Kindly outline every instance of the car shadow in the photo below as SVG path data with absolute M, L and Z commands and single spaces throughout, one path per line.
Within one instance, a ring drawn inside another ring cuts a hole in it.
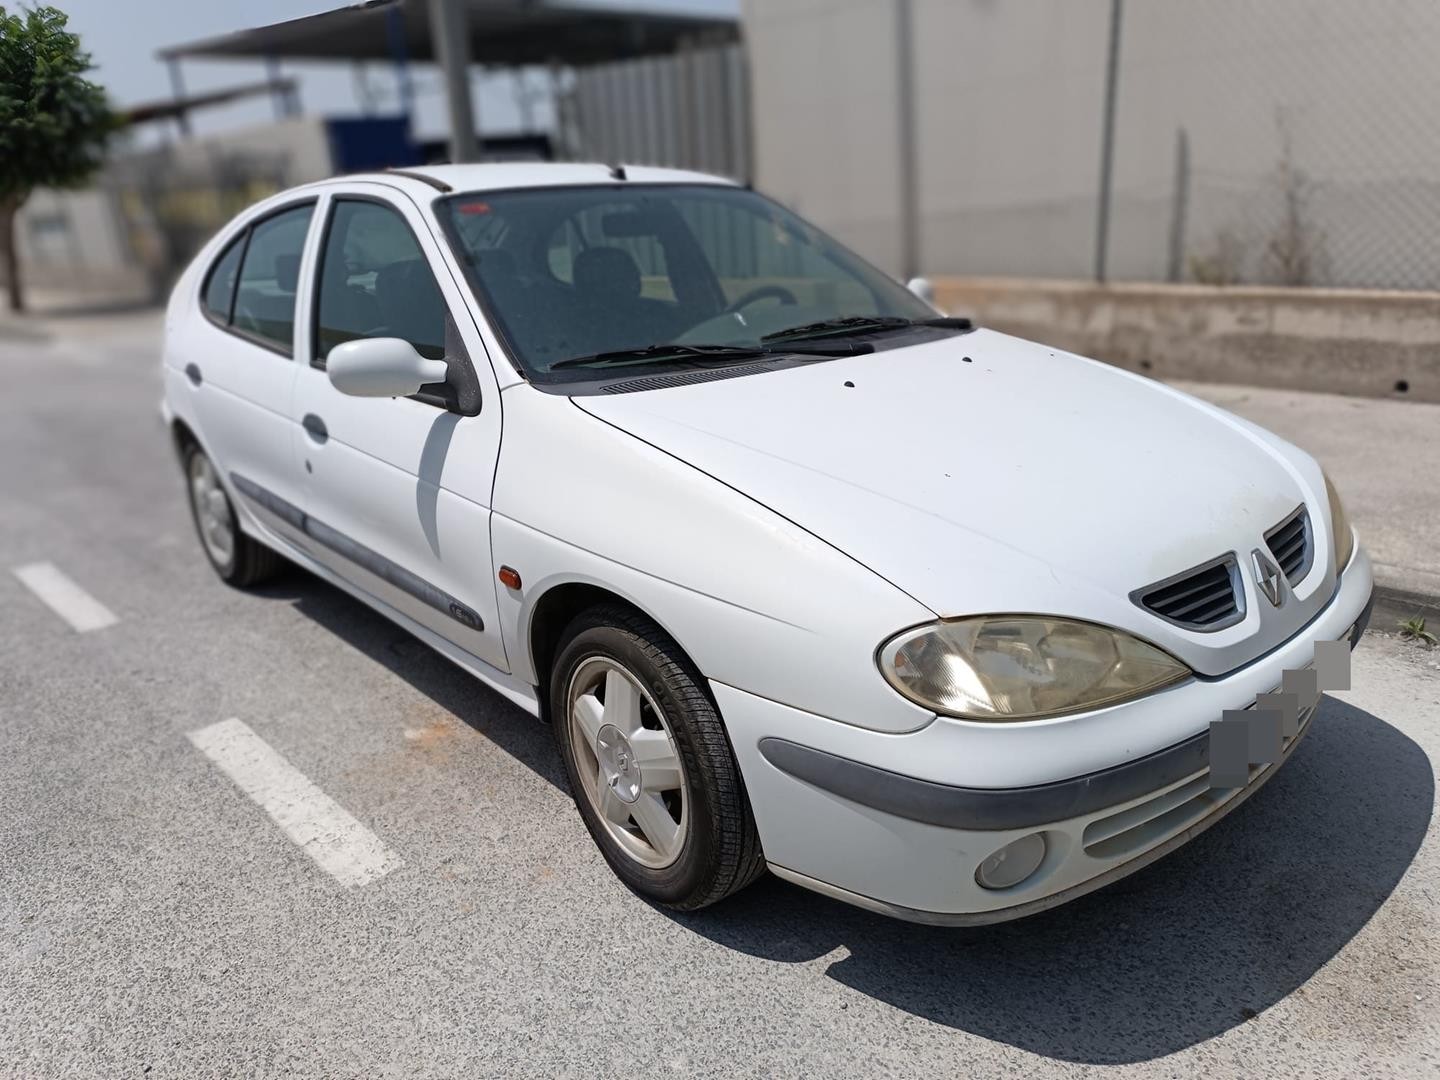
M 1239 1025 L 1294 992 L 1363 928 L 1400 881 L 1424 838 L 1434 807 L 1434 776 L 1427 754 L 1411 739 L 1369 712 L 1327 697 L 1308 736 L 1282 771 L 1242 807 L 1189 844 L 1129 878 L 1056 909 L 1014 922 L 971 928 L 932 928 L 878 916 L 769 877 L 721 904 L 691 914 L 656 909 L 692 933 L 745 954 L 776 962 L 809 963 L 837 952 L 824 973 L 849 987 L 913 1015 L 1055 1059 L 1092 1064 L 1134 1063 L 1171 1054 Z M 297 569 L 255 592 L 287 603 L 405 681 L 562 791 L 569 790 L 548 728 L 343 591 Z
M 550 728 L 377 612 L 336 587 L 292 565 L 272 582 L 252 590 L 253 594 L 290 603 L 292 607 L 403 680 L 551 784 L 568 794 L 569 790 Z
M 1301 986 L 1366 924 L 1399 882 L 1425 836 L 1434 803 L 1434 778 L 1429 758 L 1414 741 L 1370 713 L 1327 697 L 1309 736 L 1280 773 L 1240 808 L 1189 844 L 1129 878 L 1059 908 L 1014 922 L 960 929 L 919 926 L 872 914 L 770 878 L 715 908 L 671 918 L 703 937 L 754 956 L 785 962 L 810 962 L 844 948 L 825 973 L 847 986 L 917 1016 L 1058 1060 L 1097 1064 L 1133 1063 L 1165 1056 L 1222 1033 L 1263 1011 Z

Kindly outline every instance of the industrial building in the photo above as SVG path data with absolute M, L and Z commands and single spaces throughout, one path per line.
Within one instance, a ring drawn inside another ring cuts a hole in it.
M 742 0 L 739 14 L 699 14 L 592 0 L 373 0 L 350 7 L 165 48 L 157 57 L 175 72 L 175 99 L 137 111 L 137 120 L 168 126 L 170 142 L 143 152 L 120 152 L 92 192 L 35 195 L 22 213 L 18 234 L 33 282 L 128 284 L 159 295 L 199 238 L 260 193 L 332 173 L 424 161 L 524 156 L 685 166 L 753 181 L 893 273 L 1401 289 L 1440 288 L 1440 152 L 1425 105 L 1440 97 L 1440 7 L 1428 0 L 1387 0 L 1379 4 L 1159 0 L 1126 5 L 1120 0 Z M 275 122 L 203 138 L 185 137 L 188 113 L 209 103 L 183 93 L 185 61 L 221 57 L 255 63 L 268 79 L 243 89 L 276 97 Z M 312 60 L 385 67 L 397 82 L 399 110 L 381 114 L 359 101 L 354 116 L 301 116 L 284 64 Z M 533 73 L 544 100 L 521 130 L 478 130 L 470 109 L 469 76 L 508 68 Z M 449 139 L 417 142 L 406 104 L 411 66 L 438 62 L 448 94 Z

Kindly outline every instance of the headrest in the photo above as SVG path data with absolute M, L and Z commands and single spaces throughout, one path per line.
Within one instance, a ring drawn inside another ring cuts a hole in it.
M 639 269 L 633 258 L 625 250 L 614 247 L 592 247 L 581 252 L 575 259 L 573 269 L 574 283 L 577 289 L 593 298 L 605 300 L 626 300 L 638 297 L 641 291 L 641 277 Z
M 298 277 L 301 258 L 299 254 L 277 254 L 274 259 L 274 269 L 278 287 L 284 292 L 295 292 L 298 284 Z

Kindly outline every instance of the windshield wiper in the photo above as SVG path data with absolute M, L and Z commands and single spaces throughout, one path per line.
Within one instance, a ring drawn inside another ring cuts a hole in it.
M 631 349 L 613 350 L 561 360 L 549 366 L 549 370 L 571 367 L 598 366 L 644 361 L 658 363 L 671 360 L 728 362 L 774 355 L 775 350 L 760 346 L 655 344 Z
M 777 348 L 759 345 L 685 344 L 673 343 L 651 345 L 629 349 L 608 351 L 561 360 L 551 365 L 549 370 L 571 367 L 604 366 L 612 364 L 661 363 L 672 361 L 728 363 L 733 361 L 788 355 L 832 357 L 867 353 L 874 350 L 867 343 Z
M 939 317 L 915 320 L 896 316 L 867 316 L 853 315 L 839 317 L 788 328 L 762 336 L 761 342 L 778 342 L 828 336 L 921 327 L 934 327 L 960 329 L 971 329 L 972 323 L 966 318 Z
M 822 336 L 834 333 L 851 333 L 903 328 L 913 325 L 912 320 L 895 316 L 864 316 L 852 315 L 823 320 L 788 328 L 761 336 L 762 341 L 780 341 Z

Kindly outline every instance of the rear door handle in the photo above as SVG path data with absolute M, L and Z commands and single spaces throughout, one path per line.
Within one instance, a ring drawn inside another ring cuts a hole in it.
M 324 443 L 328 438 L 328 430 L 323 420 L 318 416 L 312 413 L 304 416 L 302 420 L 302 426 L 310 437 L 318 443 Z
M 200 386 L 203 381 L 202 373 L 200 369 L 194 362 L 187 364 L 184 369 L 184 373 L 193 386 Z

